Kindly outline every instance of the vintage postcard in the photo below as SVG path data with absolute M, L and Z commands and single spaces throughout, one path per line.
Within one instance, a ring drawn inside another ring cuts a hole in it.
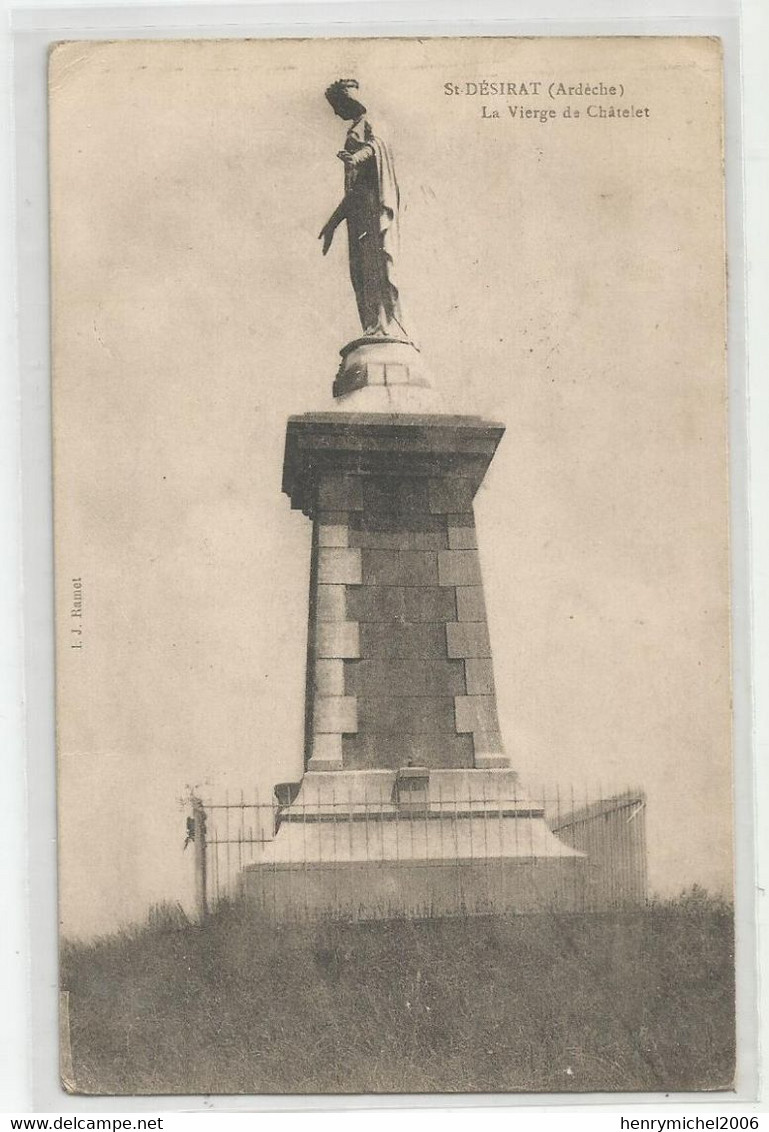
M 729 1091 L 735 1082 L 727 418 L 721 45 L 715 38 L 605 37 L 68 42 L 52 50 L 49 67 L 53 330 L 62 1075 L 65 1089 L 84 1094 L 547 1093 Z

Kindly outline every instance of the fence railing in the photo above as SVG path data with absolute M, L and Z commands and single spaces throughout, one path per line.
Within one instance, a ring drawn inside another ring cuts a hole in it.
M 596 900 L 611 908 L 644 903 L 647 895 L 646 797 L 643 792 L 635 790 L 592 802 L 565 814 L 553 816 L 551 827 L 556 836 L 584 853 L 591 865 L 590 878 Z
M 442 915 L 553 908 L 575 911 L 598 911 L 642 905 L 647 897 L 645 795 L 641 790 L 628 790 L 607 798 L 584 793 L 580 803 L 574 790 L 529 798 L 450 795 L 426 797 L 411 783 L 398 796 L 304 798 L 287 784 L 264 796 L 255 793 L 191 798 L 186 840 L 193 845 L 196 911 L 201 918 L 224 901 L 246 900 L 269 915 L 337 915 L 356 918 L 371 915 Z

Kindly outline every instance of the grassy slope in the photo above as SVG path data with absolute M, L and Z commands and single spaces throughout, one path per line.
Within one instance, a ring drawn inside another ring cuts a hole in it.
M 88 944 L 65 944 L 62 955 L 62 987 L 69 989 L 75 1074 L 80 1091 L 101 1093 L 438 1092 L 678 1090 L 729 1088 L 734 1054 L 732 919 L 731 910 L 696 894 L 678 902 L 632 913 L 572 916 L 561 915 L 271 927 L 232 910 L 218 914 L 203 928 L 143 929 Z

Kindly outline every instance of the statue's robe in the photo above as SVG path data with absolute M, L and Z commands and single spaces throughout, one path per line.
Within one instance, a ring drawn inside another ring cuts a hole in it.
M 402 323 L 396 274 L 398 243 L 399 192 L 391 154 L 385 142 L 375 135 L 366 118 L 362 117 L 350 126 L 344 148 L 353 155 L 353 162 L 345 168 L 346 217 L 348 230 L 350 273 L 362 326 L 365 333 L 407 339 Z

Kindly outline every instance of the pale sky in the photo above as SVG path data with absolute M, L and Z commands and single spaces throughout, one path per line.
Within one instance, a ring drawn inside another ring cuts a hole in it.
M 344 125 L 331 113 L 322 92 L 337 77 L 357 76 L 372 121 L 393 146 L 403 202 L 401 282 L 407 320 L 449 408 L 501 420 L 508 428 L 476 503 L 502 730 L 509 755 L 529 795 L 545 787 L 596 795 L 639 785 L 647 791 L 651 887 L 671 893 L 694 881 L 727 890 L 731 876 L 726 441 L 719 55 L 713 40 L 605 40 L 333 41 L 72 44 L 53 55 L 51 112 L 54 306 L 54 368 L 62 906 L 64 930 L 88 934 L 143 915 L 155 899 L 189 899 L 192 873 L 178 801 L 188 784 L 252 793 L 301 774 L 310 524 L 280 492 L 286 416 L 328 407 L 340 347 L 358 331 L 342 232 L 325 259 L 316 236 L 339 198 Z M 446 96 L 443 86 L 483 80 L 542 83 L 539 97 Z M 553 81 L 623 84 L 621 98 L 548 98 Z M 72 578 L 83 578 L 83 650 L 70 649 Z M 608 120 L 587 117 L 585 107 L 598 104 L 649 109 L 649 116 Z M 556 120 L 512 119 L 506 102 L 558 110 Z M 499 120 L 481 118 L 483 104 L 503 110 Z M 583 108 L 579 120 L 561 117 L 565 104 Z

